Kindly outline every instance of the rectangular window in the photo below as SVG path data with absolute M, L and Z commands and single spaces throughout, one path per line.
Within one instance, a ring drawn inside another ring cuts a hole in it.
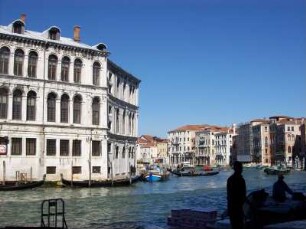
M 81 174 L 82 173 L 81 166 L 73 166 L 72 169 L 72 173 L 75 174 Z
M 27 120 L 35 121 L 36 106 L 36 102 L 34 97 L 28 97 L 27 102 Z
M 101 146 L 100 141 L 92 141 L 92 156 L 100 156 L 101 154 Z
M 50 156 L 55 156 L 56 154 L 56 139 L 47 139 L 47 150 L 46 148 L 47 154 L 45 155 Z
M 69 140 L 60 140 L 60 156 L 69 156 Z
M 36 139 L 32 138 L 27 138 L 26 141 L 26 155 L 36 155 Z
M 101 167 L 99 166 L 93 166 L 92 169 L 92 173 L 101 173 Z
M 11 139 L 12 143 L 11 150 L 11 155 L 22 155 L 22 138 L 13 138 Z
M 56 174 L 56 166 L 47 166 L 46 169 L 46 174 Z
M 73 140 L 72 156 L 81 156 L 81 140 Z

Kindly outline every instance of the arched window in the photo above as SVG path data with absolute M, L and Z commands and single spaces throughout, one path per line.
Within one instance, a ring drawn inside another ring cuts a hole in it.
M 292 150 L 290 146 L 288 146 L 288 153 L 291 153 Z
M 95 62 L 93 66 L 93 85 L 99 86 L 100 77 L 100 73 L 101 67 L 99 63 L 97 62 Z
M 62 94 L 61 101 L 61 122 L 64 123 L 68 123 L 69 111 L 69 96 L 65 94 L 63 96 Z
M 8 90 L 4 88 L 0 88 L 0 117 L 1 119 L 5 119 L 7 118 L 8 104 Z
M 54 40 L 59 40 L 60 38 L 60 32 L 59 28 L 55 27 L 51 27 L 53 28 L 50 28 L 49 33 L 49 39 Z
M 37 53 L 32 51 L 32 52 L 29 53 L 28 66 L 28 77 L 35 78 L 36 78 L 37 67 L 37 63 L 38 57 Z
M 50 93 L 48 96 L 47 103 L 47 121 L 50 122 L 55 122 L 56 120 L 56 95 L 54 93 Z
M 64 57 L 62 60 L 61 71 L 61 80 L 65 82 L 68 82 L 69 80 L 68 81 L 69 77 L 69 71 L 70 59 L 68 57 Z
M 13 94 L 13 120 L 21 120 L 22 114 L 22 92 L 19 90 L 15 90 Z
M 132 133 L 131 132 L 132 118 L 132 113 L 129 114 L 128 123 L 128 132 L 131 136 Z
M 15 52 L 14 61 L 14 74 L 18 76 L 22 76 L 23 74 L 22 70 L 23 70 L 24 53 L 21 49 L 17 49 Z
M 100 109 L 100 104 L 99 97 L 98 99 L 97 97 L 93 99 L 92 108 L 92 124 L 95 125 L 99 125 Z
M 81 123 L 81 106 L 82 98 L 79 96 L 75 96 L 73 102 L 73 123 Z
M 8 74 L 9 58 L 10 54 L 10 50 L 6 47 L 2 47 L 0 50 L 0 73 L 4 74 Z
M 32 120 L 33 122 L 36 118 L 36 93 L 32 91 L 30 91 L 27 96 L 27 120 Z
M 125 134 L 125 130 L 126 120 L 126 111 L 124 110 L 122 117 L 122 133 Z
M 80 83 L 81 81 L 81 77 L 82 61 L 80 59 L 76 59 L 74 63 L 74 82 L 76 83 Z
M 57 57 L 55 55 L 51 55 L 49 56 L 48 67 L 48 79 L 51 80 L 55 80 L 56 78 L 57 63 L 58 61 Z
M 119 109 L 116 109 L 115 116 L 116 114 L 116 124 L 115 122 L 116 126 L 116 133 L 119 133 Z

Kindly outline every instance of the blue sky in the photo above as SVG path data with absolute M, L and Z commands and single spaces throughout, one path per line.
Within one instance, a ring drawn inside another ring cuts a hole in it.
M 64 37 L 72 37 L 73 25 L 81 26 L 81 41 L 91 45 L 101 42 L 106 43 L 111 54 L 109 58 L 143 81 L 140 87 L 140 107 L 139 134 L 150 134 L 165 138 L 168 131 L 186 124 L 207 124 L 227 126 L 236 123 L 246 122 L 256 118 L 262 118 L 277 115 L 286 115 L 305 118 L 306 107 L 306 0 L 296 0 L 163 0 L 118 0 L 114 1 L 104 0 L 87 1 L 77 0 L 53 1 L 41 0 L 0 0 L 0 25 L 7 25 L 19 17 L 21 13 L 27 14 L 26 26 L 28 30 L 43 31 L 53 25 L 59 26 Z

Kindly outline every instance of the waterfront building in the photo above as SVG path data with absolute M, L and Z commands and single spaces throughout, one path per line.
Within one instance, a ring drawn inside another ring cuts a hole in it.
M 285 163 L 288 167 L 301 167 L 302 144 L 301 139 L 301 130 L 302 120 L 300 119 L 284 116 L 274 116 L 270 118 L 274 126 L 274 131 L 276 134 L 274 141 L 273 164 L 281 163 Z
M 169 161 L 170 165 L 175 166 L 183 162 L 189 162 L 194 165 L 195 153 L 195 138 L 196 132 L 203 130 L 209 126 L 207 125 L 186 125 L 173 130 L 172 130 L 168 132 L 169 150 Z
M 160 163 L 165 164 L 169 164 L 168 145 L 168 140 L 166 139 L 158 138 L 156 139 L 157 153 L 157 162 Z
M 157 158 L 158 153 L 156 144 L 153 137 L 149 135 L 143 135 L 139 137 L 137 141 L 138 145 L 137 162 L 140 163 L 151 164 L 153 163 L 155 158 Z
M 108 59 L 109 53 L 105 44 L 101 43 L 92 46 L 82 43 L 80 37 L 80 27 L 74 27 L 72 38 L 62 37 L 60 27 L 53 26 L 42 32 L 31 31 L 26 29 L 25 14 L 19 19 L 6 26 L 0 26 L 0 161 L 0 176 L 7 180 L 24 179 L 41 179 L 44 173 L 47 180 L 59 180 L 62 173 L 65 178 L 86 180 L 91 179 L 99 180 L 108 179 L 130 175 L 130 168 L 136 164 L 136 148 L 138 121 L 138 93 L 140 80 L 124 70 Z
M 301 167 L 304 163 L 304 156 L 302 146 L 303 146 L 301 134 L 303 119 L 284 116 L 273 116 L 268 119 L 256 119 L 238 126 L 237 131 L 238 136 L 235 136 L 231 155 L 234 160 L 238 160 L 244 162 L 260 163 L 266 165 L 283 163 L 291 167 Z
M 235 128 L 231 128 L 212 126 L 208 126 L 205 130 L 196 132 L 195 141 L 195 146 L 196 150 L 195 155 L 196 164 L 201 165 L 229 165 L 230 161 L 230 151 L 232 144 L 232 137 L 235 132 Z
M 253 152 L 253 144 L 252 127 L 252 123 L 246 123 L 238 125 L 237 130 L 237 136 L 235 136 L 235 147 L 233 148 L 234 152 L 233 153 L 235 160 L 237 160 L 243 162 L 248 163 L 252 161 L 252 157 L 251 152 Z
M 139 151 L 137 158 L 138 163 L 148 163 L 152 164 L 154 163 L 167 164 L 168 162 L 168 157 L 167 159 L 168 153 L 168 143 L 167 139 L 162 139 L 155 136 L 147 135 L 143 135 L 138 138 L 138 153 Z
M 256 119 L 258 120 L 254 120 L 251 122 L 255 125 L 252 126 L 253 138 L 253 147 L 252 158 L 252 162 L 264 164 L 262 165 L 271 165 L 271 152 L 270 125 L 270 120 L 264 119 Z

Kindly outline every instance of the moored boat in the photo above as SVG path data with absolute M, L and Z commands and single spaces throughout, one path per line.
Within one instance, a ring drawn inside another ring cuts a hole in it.
M 273 175 L 286 174 L 290 173 L 290 169 L 284 166 L 279 165 L 277 166 L 273 166 L 265 168 L 264 171 L 267 175 Z
M 66 186 L 75 187 L 94 188 L 99 187 L 111 187 L 128 186 L 138 181 L 139 180 L 139 176 L 134 176 L 130 178 L 116 179 L 110 180 L 112 179 L 98 181 L 96 180 L 81 180 L 83 181 L 75 180 L 70 180 L 64 179 L 62 173 L 61 175 L 61 179 L 62 183 Z
M 219 171 L 198 171 L 192 170 L 186 171 L 174 170 L 170 172 L 173 174 L 179 176 L 210 176 L 219 174 Z
M 28 181 L 24 182 L 16 181 L 6 181 L 5 184 L 1 185 L 0 186 L 0 191 L 15 191 L 20 190 L 31 189 L 39 187 L 43 185 L 45 181 L 45 175 L 44 175 L 42 180 L 38 181 Z

